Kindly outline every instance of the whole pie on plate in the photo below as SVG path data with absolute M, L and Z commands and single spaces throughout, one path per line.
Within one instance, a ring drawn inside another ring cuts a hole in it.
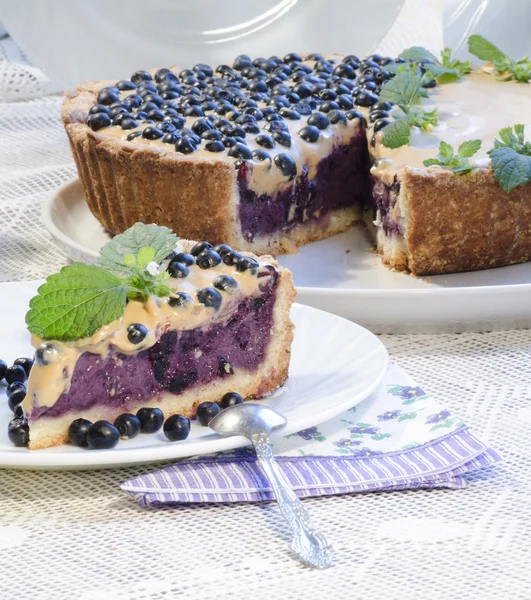
M 127 245 L 120 235 L 102 250 L 102 265 L 115 270 L 75 263 L 50 277 L 30 304 L 27 320 L 36 354 L 22 408 L 29 427 L 29 448 L 39 449 L 67 442 L 69 427 L 75 419 L 114 421 L 120 414 L 137 412 L 141 408 L 159 408 L 166 418 L 175 413 L 193 419 L 199 404 L 218 401 L 227 393 L 237 392 L 244 398 L 261 398 L 275 390 L 287 380 L 293 331 L 289 313 L 295 294 L 290 271 L 279 266 L 273 258 L 236 252 L 228 246 L 182 240 L 161 264 L 159 254 L 166 255 L 168 247 L 128 254 L 121 251 Z M 151 236 L 146 246 L 155 246 L 162 227 L 137 225 L 123 238 L 133 243 Z
M 200 63 L 189 69 L 170 68 L 135 72 L 128 81 L 88 81 L 66 95 L 62 115 L 90 210 L 108 231 L 118 234 L 138 220 L 168 225 L 189 239 L 208 239 L 259 253 L 290 252 L 297 246 L 344 231 L 354 223 L 365 222 L 386 265 L 417 274 L 446 273 L 502 266 L 531 259 L 531 187 L 525 180 L 512 189 L 488 158 L 500 129 L 529 119 L 530 85 L 514 81 L 501 81 L 490 69 L 472 69 L 445 56 L 442 62 L 413 48 L 405 58 L 305 55 L 251 59 L 243 54 L 230 65 L 211 67 Z M 479 150 L 468 142 L 482 142 Z

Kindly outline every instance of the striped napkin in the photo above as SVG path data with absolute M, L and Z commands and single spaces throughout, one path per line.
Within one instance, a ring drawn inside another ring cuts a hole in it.
M 291 435 L 273 439 L 273 448 L 283 474 L 299 497 L 352 493 L 358 492 L 423 488 L 461 488 L 466 486 L 465 473 L 487 467 L 500 460 L 499 455 L 484 443 L 466 426 L 429 396 L 397 364 L 390 364 L 382 388 L 361 403 L 331 420 Z M 261 501 L 273 499 L 273 493 L 257 462 L 251 446 L 231 451 L 186 459 L 149 474 L 142 475 L 121 484 L 123 490 L 134 497 L 142 505 L 164 505 L 180 503 Z

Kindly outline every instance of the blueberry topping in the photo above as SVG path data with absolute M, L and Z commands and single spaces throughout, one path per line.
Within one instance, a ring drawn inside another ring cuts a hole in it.
M 281 116 L 285 118 L 285 119 L 294 120 L 300 120 L 301 118 L 300 114 L 295 110 L 290 109 L 286 108 L 282 108 L 280 111 Z
M 200 268 L 205 270 L 211 268 L 215 267 L 221 263 L 221 257 L 218 253 L 211 249 L 207 249 L 197 256 L 196 263 Z
M 339 105 L 337 102 L 333 101 L 324 101 L 319 107 L 319 111 L 323 113 L 327 113 L 333 110 L 337 110 L 339 109 Z
M 235 265 L 240 258 L 242 258 L 242 255 L 240 253 L 233 251 L 229 252 L 228 252 L 223 255 L 223 261 L 225 265 L 231 266 Z
M 307 121 L 308 125 L 314 126 L 321 130 L 325 129 L 330 125 L 328 117 L 324 114 L 320 112 L 316 112 L 309 117 Z
M 283 130 L 281 131 L 275 131 L 273 134 L 273 139 L 281 145 L 287 147 L 291 147 L 291 137 L 289 133 L 289 132 Z
M 185 439 L 189 436 L 191 424 L 189 419 L 179 414 L 176 414 L 169 417 L 165 422 L 163 428 L 164 433 L 170 441 L 180 441 Z
M 214 125 L 208 119 L 204 118 L 199 118 L 193 123 L 191 128 L 193 132 L 200 136 L 204 131 L 214 129 Z
M 153 126 L 149 126 L 144 129 L 142 133 L 142 137 L 145 139 L 152 140 L 156 140 L 162 138 L 164 134 L 159 128 Z
M 374 93 L 368 90 L 360 92 L 356 97 L 354 103 L 359 106 L 368 107 L 372 106 L 378 102 L 378 96 Z
M 254 259 L 250 257 L 246 256 L 241 256 L 236 263 L 236 270 L 239 272 L 244 272 L 250 269 L 255 269 L 259 267 L 259 263 Z
M 373 109 L 378 110 L 389 111 L 393 108 L 393 104 L 391 102 L 385 101 L 378 101 L 373 107 Z
M 376 120 L 374 124 L 374 128 L 373 129 L 374 133 L 382 129 L 391 123 L 392 122 L 388 119 L 384 118 L 379 118 L 381 119 Z
M 14 361 L 13 365 L 20 365 L 24 368 L 25 372 L 28 377 L 33 366 L 34 362 L 31 358 L 21 357 L 23 358 L 18 358 Z M 2 379 L 1 366 L 0 367 L 0 380 Z
M 272 160 L 269 154 L 264 150 L 260 149 L 257 149 L 252 152 L 253 159 L 260 162 L 268 161 L 270 167 Z
M 113 87 L 105 87 L 98 93 L 97 100 L 97 104 L 109 105 L 115 102 L 119 101 L 119 96 L 120 92 L 117 88 Z
M 73 421 L 70 425 L 68 431 L 68 437 L 70 441 L 74 446 L 83 447 L 88 446 L 87 438 L 87 434 L 89 430 L 93 424 L 88 420 L 80 418 Z
M 26 372 L 22 366 L 18 364 L 6 368 L 4 376 L 7 384 L 11 384 L 15 382 L 24 382 L 26 379 Z
M 133 323 L 135 324 L 130 324 L 127 328 L 127 335 L 128 339 L 131 343 L 136 345 L 140 343 L 144 340 L 148 333 L 148 329 L 143 325 L 138 323 Z
M 128 117 L 121 120 L 121 128 L 124 130 L 129 130 L 138 127 L 138 125 L 137 121 L 131 118 Z
M 152 77 L 149 73 L 145 71 L 139 70 L 134 73 L 131 77 L 131 81 L 137 85 L 138 86 L 145 81 L 151 81 Z
M 285 55 L 283 59 L 285 63 L 289 64 L 291 62 L 302 62 L 302 57 L 299 55 L 295 53 L 290 53 Z
M 226 292 L 230 292 L 238 288 L 238 284 L 234 278 L 230 276 L 225 275 L 221 275 L 216 278 L 213 282 L 214 287 L 222 291 Z
M 59 352 L 57 348 L 53 343 L 49 342 L 43 342 L 39 347 L 36 352 L 35 356 L 35 360 L 37 364 L 41 366 L 45 366 L 51 363 L 56 361 L 59 356 Z
M 222 139 L 222 133 L 216 129 L 209 129 L 211 130 L 206 130 L 201 133 L 201 139 L 206 140 L 208 140 L 217 141 Z
M 389 117 L 389 113 L 387 111 L 378 109 L 376 110 L 372 110 L 369 114 L 369 122 L 371 122 L 372 123 L 381 118 L 385 118 Z
M 87 125 L 94 131 L 107 127 L 111 125 L 111 120 L 110 116 L 106 113 L 96 113 L 89 116 L 87 120 Z
M 216 153 L 221 152 L 225 150 L 225 146 L 223 142 L 219 140 L 210 140 L 212 141 L 208 141 L 205 145 L 205 150 Z
M 241 71 L 245 68 L 251 67 L 252 66 L 252 62 L 249 56 L 245 55 L 240 55 L 234 60 L 233 67 L 236 71 Z
M 213 308 L 214 310 L 218 310 L 221 305 L 222 297 L 220 293 L 215 289 L 210 287 L 206 287 L 198 290 L 197 295 L 199 302 L 207 307 Z
M 186 278 L 189 274 L 189 270 L 187 266 L 183 263 L 172 260 L 169 264 L 167 268 L 168 274 L 169 272 L 170 277 L 175 278 Z
M 351 110 L 350 110 L 345 113 L 348 120 L 360 119 L 360 121 L 364 126 L 365 122 L 365 119 L 362 113 L 357 110 L 353 109 Z
M 274 159 L 275 164 L 282 174 L 290 180 L 294 179 L 297 173 L 297 167 L 295 162 L 293 158 L 289 155 L 285 153 L 281 153 L 276 155 Z
M 340 110 L 333 110 L 328 113 L 328 117 L 330 121 L 332 124 L 336 124 L 340 123 L 345 124 L 347 123 L 347 119 L 344 113 Z
M 143 134 L 142 133 L 141 131 L 136 131 L 129 133 L 126 138 L 127 141 L 131 141 L 138 137 L 139 137 Z M 163 140 L 164 142 L 164 139 Z
M 140 433 L 141 429 L 141 423 L 139 418 L 135 415 L 129 413 L 125 413 L 120 415 L 115 419 L 114 424 L 120 435 L 120 438 L 126 440 L 131 439 L 135 437 Z
M 214 251 L 216 251 L 222 257 L 228 252 L 232 252 L 232 248 L 229 245 L 225 244 L 218 244 L 218 245 L 214 247 Z
M 272 137 L 266 134 L 261 134 L 257 136 L 256 135 L 255 141 L 257 144 L 265 148 L 269 149 L 273 149 L 275 146 L 275 142 Z
M 245 144 L 238 142 L 232 146 L 228 152 L 229 156 L 242 160 L 250 160 L 252 157 L 252 152 Z
M 18 447 L 24 447 L 28 446 L 29 442 L 29 428 L 28 424 L 26 420 L 22 418 L 16 418 L 11 420 L 8 426 L 8 437 L 12 444 Z
M 14 412 L 16 407 L 21 404 L 24 399 L 26 395 L 26 391 L 25 388 L 19 388 L 9 395 L 8 400 L 8 405 L 10 410 Z
M 169 132 L 164 134 L 162 138 L 162 142 L 165 143 L 171 144 L 175 144 L 180 140 L 182 136 L 176 132 Z
M 101 104 L 97 104 L 93 106 L 90 109 L 88 114 L 90 115 L 98 113 L 103 113 L 101 112 L 108 114 L 110 113 L 110 109 L 106 106 Z
M 200 254 L 206 250 L 209 250 L 213 248 L 212 244 L 206 241 L 203 241 L 196 243 L 192 248 L 190 252 L 192 256 L 196 257 Z
M 176 151 L 185 154 L 189 154 L 193 153 L 196 149 L 196 145 L 191 139 L 187 137 L 183 137 L 176 143 L 175 147 Z
M 203 426 L 207 426 L 214 417 L 221 412 L 220 406 L 214 402 L 204 402 L 199 404 L 197 408 L 196 417 L 199 423 Z
M 181 263 L 187 266 L 191 266 L 195 263 L 195 259 L 193 255 L 192 254 L 184 253 L 181 252 L 176 254 L 171 258 L 171 262 L 176 262 Z
M 158 408 L 142 408 L 137 411 L 136 415 L 140 421 L 142 433 L 155 433 L 161 428 L 164 422 L 164 416 L 162 411 Z
M 187 305 L 193 301 L 190 295 L 183 292 L 174 292 L 172 296 L 169 297 L 168 304 L 173 307 L 183 307 Z
M 220 405 L 222 409 L 224 409 L 234 405 L 244 403 L 243 397 L 239 394 L 235 392 L 228 392 L 221 398 Z
M 306 116 L 311 114 L 312 112 L 312 108 L 306 103 L 299 103 L 297 104 L 296 104 L 295 108 L 299 114 Z
M 114 447 L 118 444 L 120 438 L 120 434 L 117 428 L 109 422 L 105 420 L 101 420 L 94 423 L 89 429 L 86 435 L 87 445 L 93 449 L 110 449 Z
M 307 142 L 313 143 L 318 141 L 320 133 L 320 130 L 316 126 L 308 125 L 304 127 L 298 132 L 300 137 Z

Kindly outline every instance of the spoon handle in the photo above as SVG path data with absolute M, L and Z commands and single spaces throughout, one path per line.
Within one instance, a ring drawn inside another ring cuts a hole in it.
M 257 434 L 252 436 L 252 441 L 261 467 L 269 480 L 283 516 L 288 523 L 293 533 L 292 549 L 304 563 L 315 568 L 326 568 L 332 565 L 332 548 L 323 536 L 315 531 L 310 521 L 310 515 L 299 499 L 285 481 L 272 452 L 272 448 L 267 434 Z

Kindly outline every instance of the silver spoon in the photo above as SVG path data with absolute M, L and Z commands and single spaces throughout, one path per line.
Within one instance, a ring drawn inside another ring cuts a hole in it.
M 253 443 L 259 463 L 268 478 L 282 513 L 293 533 L 291 548 L 303 563 L 315 568 L 326 568 L 332 565 L 333 557 L 333 547 L 329 545 L 324 537 L 313 529 L 308 512 L 284 479 L 280 470 L 273 456 L 269 436 L 272 431 L 281 429 L 286 425 L 287 421 L 285 417 L 264 405 L 246 402 L 226 409 L 222 411 L 210 421 L 209 426 L 217 433 L 224 436 L 242 435 L 246 437 Z

